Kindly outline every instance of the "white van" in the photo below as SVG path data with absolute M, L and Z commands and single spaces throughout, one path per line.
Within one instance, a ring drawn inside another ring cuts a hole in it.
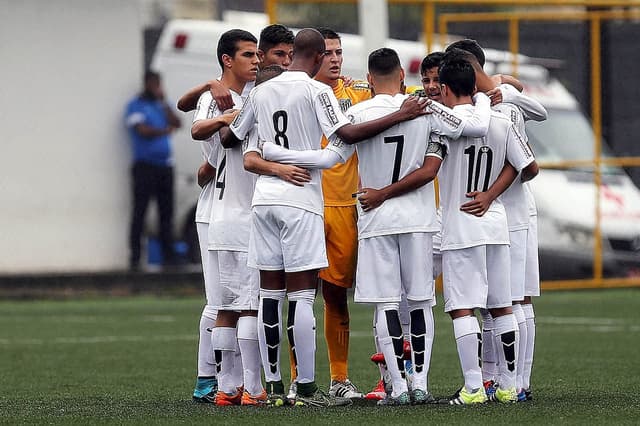
M 594 219 L 594 199 L 593 174 L 587 170 L 559 170 L 545 169 L 531 183 L 538 204 L 541 269 L 543 278 L 588 277 L 591 273 Z M 219 76 L 220 70 L 215 54 L 218 38 L 224 32 L 233 28 L 243 28 L 258 37 L 260 31 L 267 23 L 266 16 L 258 14 L 242 14 L 253 19 L 233 23 L 217 21 L 175 20 L 166 23 L 151 65 L 161 73 L 168 98 L 176 100 L 191 87 Z M 549 112 L 549 119 L 544 123 L 528 123 L 528 134 L 539 161 L 590 159 L 593 152 L 593 138 L 590 125 L 573 96 L 541 66 L 529 63 L 529 57 L 519 56 L 519 77 L 525 85 L 525 91 L 545 105 Z M 620 276 L 640 267 L 640 192 L 623 170 L 615 167 L 604 168 L 602 199 L 605 271 Z M 176 223 L 179 228 L 179 237 L 186 239 L 197 258 L 197 242 L 193 224 L 193 214 L 199 191 L 195 181 L 195 173 L 201 161 L 199 143 L 191 140 L 189 126 L 185 125 L 173 138 L 176 155 Z M 406 72 L 406 85 L 420 85 L 419 66 L 426 52 L 423 43 L 389 39 L 387 45 L 397 51 Z M 362 39 L 359 35 L 341 34 L 344 53 L 343 74 L 356 78 L 365 78 L 368 52 L 363 52 Z M 486 49 L 487 73 L 511 73 L 511 56 L 508 52 Z

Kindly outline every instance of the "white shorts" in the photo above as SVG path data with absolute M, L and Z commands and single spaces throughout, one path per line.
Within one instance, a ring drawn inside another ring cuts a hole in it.
M 287 206 L 259 205 L 252 208 L 252 218 L 248 262 L 249 266 L 262 270 L 283 270 L 287 272 L 297 272 L 324 268 L 328 266 L 325 243 L 324 222 L 321 216 L 302 209 Z
M 445 302 L 445 312 L 460 309 L 486 308 L 490 309 L 495 308 L 507 307 L 512 305 L 510 286 L 510 270 L 509 249 L 508 245 L 482 245 L 473 247 L 454 250 L 446 250 L 442 252 L 443 270 L 443 290 Z
M 205 294 L 207 305 L 213 306 L 219 303 L 215 296 L 215 289 L 217 288 L 218 276 L 219 276 L 218 272 L 217 261 L 214 268 L 210 268 L 208 264 L 209 259 L 208 243 L 208 223 L 197 222 L 196 226 L 199 242 L 205 289 Z
M 404 291 L 408 300 L 418 301 L 433 300 L 435 304 L 434 285 L 432 275 L 432 233 L 407 233 L 372 237 L 359 240 L 354 302 L 364 303 L 399 302 Z
M 538 246 L 537 215 L 531 215 L 529 218 L 529 228 L 527 237 L 526 248 L 525 282 L 524 296 L 540 296 L 540 280 L 539 269 Z
M 524 299 L 525 281 L 526 255 L 526 247 L 528 230 L 523 230 L 509 231 L 510 241 L 509 252 L 511 264 L 510 274 L 511 286 L 511 295 L 513 301 L 521 301 Z
M 215 273 L 217 268 L 219 278 L 215 286 L 214 292 L 215 308 L 222 310 L 232 310 L 236 311 L 245 310 L 258 310 L 259 282 L 259 270 L 247 266 L 247 253 L 235 251 L 218 251 L 210 250 L 208 254 L 208 259 L 209 270 L 211 274 Z

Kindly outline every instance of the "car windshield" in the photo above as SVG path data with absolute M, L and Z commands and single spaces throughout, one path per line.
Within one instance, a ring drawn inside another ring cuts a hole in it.
M 527 121 L 526 129 L 530 144 L 539 162 L 575 160 L 588 160 L 593 159 L 594 147 L 594 139 L 590 123 L 579 110 L 548 109 L 548 120 L 541 122 Z M 606 173 L 622 173 L 619 167 L 604 166 L 602 170 Z M 603 139 L 602 148 L 602 157 L 611 157 L 611 152 Z M 591 167 L 585 167 L 581 170 L 591 170 Z

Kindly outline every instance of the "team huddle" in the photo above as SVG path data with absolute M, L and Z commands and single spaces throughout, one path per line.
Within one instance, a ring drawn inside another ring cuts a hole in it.
M 524 130 L 524 120 L 545 120 L 547 112 L 538 102 L 521 93 L 521 82 L 507 75 L 488 76 L 483 72 L 484 52 L 474 40 L 462 40 L 424 58 L 421 68 L 423 87 L 416 95 L 407 95 L 398 53 L 386 47 L 369 54 L 367 83 L 341 76 L 342 52 L 339 35 L 330 29 L 302 29 L 295 35 L 282 25 L 270 25 L 260 33 L 260 42 L 247 30 L 229 30 L 221 36 L 216 51 L 223 75 L 186 93 L 177 104 L 182 111 L 195 110 L 191 136 L 202 143 L 203 164 L 197 172 L 201 191 L 196 214 L 207 300 L 201 316 L 197 380 L 193 399 L 218 405 L 347 406 L 356 398 L 378 399 L 378 406 L 441 403 L 464 405 L 496 401 L 504 403 L 531 400 L 530 381 L 535 332 L 532 296 L 539 296 L 535 202 L 526 182 L 539 172 Z M 435 279 L 442 273 L 445 311 L 451 315 L 464 384 L 452 397 L 437 401 L 428 390 L 428 376 L 434 333 Z M 380 367 L 380 381 L 374 390 L 363 395 L 348 377 L 349 321 L 347 290 L 355 285 L 354 302 L 374 305 L 374 336 L 377 353 L 371 358 Z M 316 330 L 313 308 L 318 287 L 324 298 L 324 322 L 331 377 L 328 393 L 319 390 L 315 376 Z M 286 389 L 282 379 L 282 333 L 286 328 L 292 381 Z M 282 318 L 285 298 L 288 303 L 287 319 Z M 474 314 L 479 309 L 483 328 Z

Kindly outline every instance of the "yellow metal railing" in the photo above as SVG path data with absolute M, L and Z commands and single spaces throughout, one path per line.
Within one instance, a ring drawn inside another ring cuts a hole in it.
M 592 167 L 594 171 L 595 199 L 595 217 L 592 279 L 547 281 L 541 283 L 542 288 L 548 290 L 584 288 L 602 288 L 640 286 L 640 277 L 611 279 L 603 277 L 602 246 L 602 223 L 601 200 L 602 166 L 640 166 L 640 157 L 602 158 L 602 135 L 601 40 L 601 21 L 617 19 L 623 20 L 640 19 L 640 0 L 388 0 L 388 4 L 410 4 L 423 6 L 423 29 L 425 37 L 426 51 L 431 51 L 435 33 L 435 22 L 437 21 L 441 47 L 446 44 L 447 27 L 450 22 L 508 22 L 509 30 L 509 48 L 512 55 L 512 68 L 517 75 L 519 44 L 519 26 L 521 21 L 590 21 L 591 93 L 591 114 L 594 139 L 594 158 L 590 160 L 580 160 L 538 163 L 543 168 L 563 168 Z M 467 13 L 443 13 L 436 16 L 436 5 L 468 5 L 527 6 L 531 8 L 567 7 L 598 8 L 598 10 L 580 10 L 560 11 L 534 10 L 503 12 Z M 265 9 L 271 22 L 277 22 L 277 5 L 285 3 L 316 3 L 355 4 L 359 0 L 265 0 Z

